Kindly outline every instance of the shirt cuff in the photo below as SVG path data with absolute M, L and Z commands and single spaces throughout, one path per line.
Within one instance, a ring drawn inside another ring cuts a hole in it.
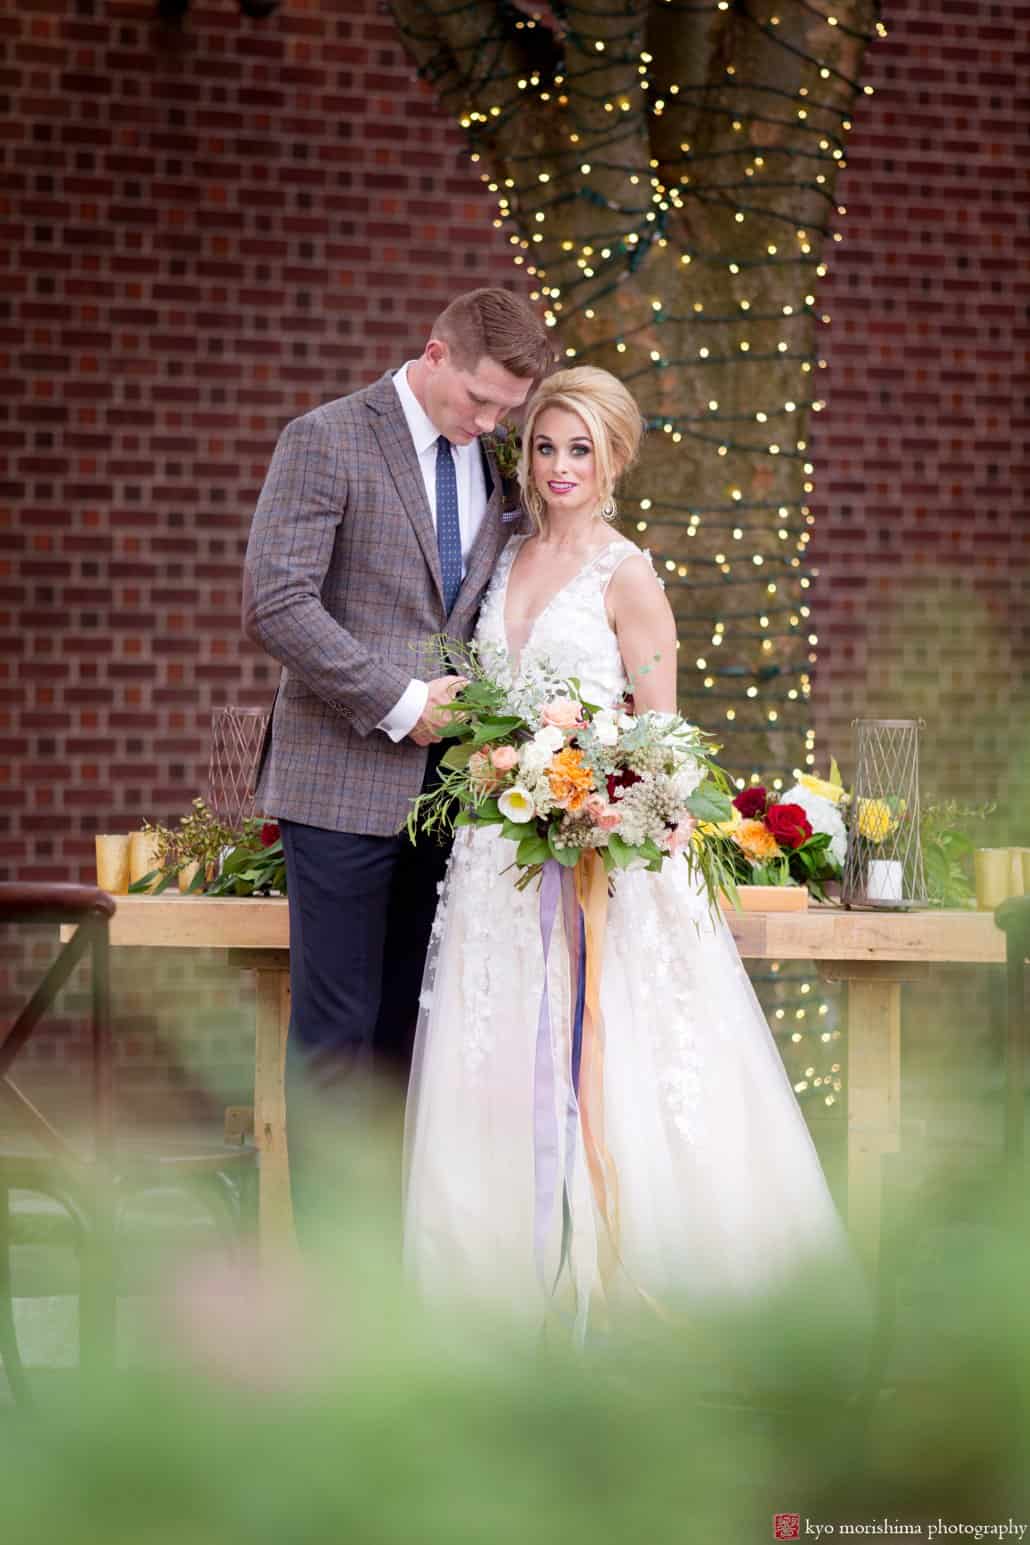
M 423 681 L 412 679 L 398 701 L 390 711 L 375 727 L 386 733 L 395 744 L 405 738 L 415 726 L 421 717 L 428 701 L 428 685 Z

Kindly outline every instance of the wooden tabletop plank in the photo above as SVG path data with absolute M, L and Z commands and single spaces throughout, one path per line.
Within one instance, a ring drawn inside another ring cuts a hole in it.
M 999 964 L 1005 959 L 1005 937 L 988 912 L 927 910 L 901 913 L 853 912 L 814 905 L 804 912 L 729 912 L 728 921 L 742 955 L 748 958 L 818 960 L 887 960 Z M 288 949 L 288 913 L 286 899 L 192 897 L 177 895 L 118 897 L 110 935 L 114 946 L 279 950 Z

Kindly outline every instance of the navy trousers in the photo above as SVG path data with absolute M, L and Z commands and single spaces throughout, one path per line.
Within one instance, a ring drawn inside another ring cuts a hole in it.
M 291 1017 L 286 1066 L 287 1127 L 293 1202 L 301 1240 L 327 1210 L 326 1184 L 334 1132 L 341 1136 L 350 1117 L 360 1117 L 374 1077 L 379 1085 L 392 1079 L 402 1092 L 410 1068 L 422 975 L 449 846 L 423 836 L 413 845 L 406 834 L 390 837 L 342 833 L 280 820 L 287 871 L 290 926 Z M 435 778 L 441 747 L 432 749 L 426 784 Z

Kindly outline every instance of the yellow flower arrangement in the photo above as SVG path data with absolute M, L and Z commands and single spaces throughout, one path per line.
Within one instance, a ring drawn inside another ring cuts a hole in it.
M 585 804 L 594 787 L 592 772 L 583 764 L 582 753 L 577 749 L 567 747 L 553 757 L 546 771 L 546 775 L 552 795 L 561 808 L 574 812 L 580 810 Z
M 858 802 L 857 825 L 859 834 L 869 841 L 876 843 L 883 842 L 894 829 L 897 823 L 887 802 L 881 799 L 862 799 Z
M 745 819 L 731 833 L 733 839 L 748 859 L 757 862 L 763 862 L 782 856 L 782 851 L 772 834 L 761 820 Z

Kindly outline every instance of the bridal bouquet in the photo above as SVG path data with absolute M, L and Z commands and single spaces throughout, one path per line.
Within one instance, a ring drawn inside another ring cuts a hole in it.
M 629 702 L 607 709 L 586 701 L 576 680 L 559 680 L 544 671 L 517 686 L 487 672 L 473 645 L 462 651 L 461 670 L 472 678 L 450 705 L 450 722 L 441 733 L 455 742 L 441 758 L 441 784 L 418 798 L 409 817 L 409 833 L 462 826 L 494 826 L 515 843 L 514 866 L 521 872 L 515 884 L 525 886 L 549 860 L 573 869 L 584 855 L 595 852 L 607 873 L 635 868 L 659 869 L 667 858 L 680 854 L 701 877 L 713 905 L 721 889 L 732 886 L 732 874 L 723 852 L 692 840 L 700 822 L 721 822 L 731 815 L 728 780 L 711 758 L 715 748 L 702 732 L 675 713 L 631 712 Z

